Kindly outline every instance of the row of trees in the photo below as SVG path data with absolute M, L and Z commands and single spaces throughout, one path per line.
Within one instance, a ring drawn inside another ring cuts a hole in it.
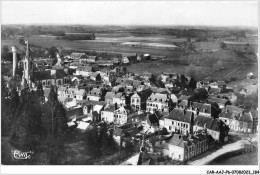
M 93 34 L 67 34 L 65 35 L 57 38 L 59 39 L 72 40 L 72 41 L 75 40 L 95 40 L 95 35 Z
M 7 88 L 5 81 L 2 76 L 1 96 L 2 94 L 1 103 L 2 128 L 1 130 L 2 136 L 10 137 L 10 143 L 17 149 L 24 151 L 33 151 L 37 153 L 40 147 L 45 146 L 45 152 L 48 153 L 49 158 L 49 163 L 55 164 L 58 163 L 57 156 L 56 158 L 52 156 L 53 151 L 59 148 L 56 146 L 62 145 L 67 129 L 65 110 L 62 105 L 57 99 L 57 95 L 53 87 L 51 88 L 47 103 L 45 103 L 44 91 L 41 84 L 39 84 L 36 91 L 30 90 L 26 80 L 23 88 L 19 93 L 14 85 L 11 89 Z M 5 164 L 9 164 L 11 162 L 2 162 Z M 33 164 L 37 162 L 32 162 L 29 164 Z M 53 143 L 57 143 L 54 146 Z M 17 94 L 20 93 L 20 96 Z
M 181 74 L 183 75 L 178 75 L 176 80 L 172 81 L 170 81 L 173 85 L 177 85 L 176 86 L 181 88 L 181 90 L 186 89 L 184 88 L 189 89 L 193 90 L 196 89 L 197 83 L 197 82 L 193 76 L 191 74 L 191 77 L 189 81 L 188 79 L 185 75 Z M 165 86 L 163 82 L 162 81 L 162 77 L 159 75 L 152 74 L 149 80 L 150 80 L 150 82 L 154 83 L 156 86 L 161 88 L 165 88 Z M 173 75 L 170 74 L 168 80 L 172 79 Z

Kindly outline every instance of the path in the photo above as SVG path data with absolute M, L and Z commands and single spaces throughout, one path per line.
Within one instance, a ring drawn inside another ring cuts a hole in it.
M 227 77 L 241 68 L 244 67 L 245 64 L 243 64 L 243 65 L 234 70 L 228 74 L 223 78 L 226 78 Z
M 243 147 L 244 140 L 237 140 L 239 141 L 229 144 L 225 145 L 221 148 L 214 152 L 213 152 L 210 154 L 200 159 L 199 159 L 192 161 L 188 161 L 187 164 L 192 165 L 205 165 L 215 159 L 221 155 L 225 154 L 226 153 L 236 151 L 242 149 Z M 253 139 L 254 141 L 257 140 L 257 136 L 256 135 Z
M 139 158 L 139 154 L 140 153 L 136 154 L 124 162 L 119 165 L 137 165 Z

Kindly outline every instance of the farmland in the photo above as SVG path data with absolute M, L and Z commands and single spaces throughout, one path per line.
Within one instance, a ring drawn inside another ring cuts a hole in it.
M 29 38 L 31 44 L 45 48 L 49 48 L 54 46 L 60 49 L 77 51 L 80 52 L 93 51 L 117 53 L 135 53 L 138 55 L 149 53 L 152 57 L 161 56 L 165 56 L 168 58 L 155 61 L 147 61 L 127 66 L 127 69 L 132 72 L 141 73 L 145 70 L 152 73 L 171 72 L 183 73 L 195 76 L 198 79 L 211 79 L 215 80 L 228 79 L 236 77 L 239 79 L 246 76 L 247 73 L 252 72 L 257 75 L 257 65 L 254 60 L 240 57 L 234 52 L 227 50 L 223 50 L 218 42 L 195 42 L 193 44 L 198 52 L 194 53 L 184 54 L 182 49 L 180 49 L 174 44 L 181 42 L 187 41 L 187 38 L 183 37 L 177 37 L 174 35 L 170 35 L 166 33 L 159 34 L 159 33 L 132 32 L 120 30 L 116 32 L 99 32 L 95 33 L 96 39 L 94 40 L 76 40 L 72 41 L 64 40 L 58 40 L 55 36 L 47 35 L 31 35 Z M 17 46 L 19 50 L 24 51 L 25 46 L 19 44 L 18 40 L 10 39 L 2 40 L 2 45 Z M 200 52 L 203 50 L 215 50 L 212 52 Z

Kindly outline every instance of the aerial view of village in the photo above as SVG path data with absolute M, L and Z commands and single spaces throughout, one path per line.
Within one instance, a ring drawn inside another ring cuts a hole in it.
M 221 25 L 214 20 L 205 20 L 203 24 L 195 24 L 170 23 L 166 25 L 160 22 L 169 22 L 163 18 L 153 18 L 158 25 L 148 23 L 153 17 L 147 19 L 145 25 L 141 24 L 142 17 L 130 18 L 133 25 L 117 22 L 116 14 L 123 21 L 129 19 L 132 13 L 124 10 L 125 5 L 115 13 L 112 8 L 120 8 L 121 4 L 106 6 L 115 16 L 108 15 L 100 2 L 95 12 L 90 9 L 82 12 L 79 6 L 85 7 L 84 2 L 79 2 L 78 11 L 72 6 L 72 10 L 64 11 L 65 6 L 57 6 L 56 13 L 64 15 L 64 20 L 87 18 L 93 18 L 97 21 L 102 18 L 106 23 L 94 24 L 85 22 L 69 23 L 62 23 L 63 17 L 60 24 L 52 22 L 52 17 L 48 17 L 49 23 L 35 12 L 29 13 L 33 5 L 40 11 L 46 10 L 45 16 L 54 12 L 52 8 L 45 9 L 47 5 L 40 1 L 41 7 L 36 4 L 22 5 L 19 14 L 8 9 L 17 5 L 3 2 L 1 32 L 1 165 L 8 165 L 185 165 L 258 165 L 258 33 L 257 18 L 254 14 L 256 4 L 243 4 L 244 12 L 233 10 L 234 15 L 243 16 L 254 24 L 244 23 L 244 19 L 237 19 L 239 24 Z M 182 19 L 173 18 L 169 21 L 193 20 L 192 12 Z M 37 19 L 39 22 L 23 22 L 22 13 L 27 13 L 27 19 Z M 126 6 L 136 12 L 138 8 L 130 6 Z M 235 17 L 227 15 L 224 21 Z M 156 15 L 165 15 L 157 11 Z M 146 16 L 151 13 L 148 8 Z M 94 1 L 87 3 L 96 5 Z M 83 16 L 84 12 L 91 16 Z M 98 10 L 100 15 L 95 16 Z M 53 21 L 56 17 L 53 13 Z

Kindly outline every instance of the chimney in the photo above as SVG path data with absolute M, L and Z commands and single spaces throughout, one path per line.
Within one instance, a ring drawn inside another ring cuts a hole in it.
M 118 108 L 118 104 L 116 102 L 115 104 L 115 110 L 119 109 Z
M 192 111 L 191 117 L 190 130 L 190 134 L 193 135 L 193 131 L 194 121 L 194 113 Z
M 13 78 L 15 74 L 15 69 L 17 65 L 17 51 L 15 46 L 12 47 L 13 57 Z
M 186 112 L 187 114 L 187 109 L 185 107 L 183 111 L 185 116 Z
M 51 77 L 54 77 L 56 80 L 56 70 L 51 70 Z

